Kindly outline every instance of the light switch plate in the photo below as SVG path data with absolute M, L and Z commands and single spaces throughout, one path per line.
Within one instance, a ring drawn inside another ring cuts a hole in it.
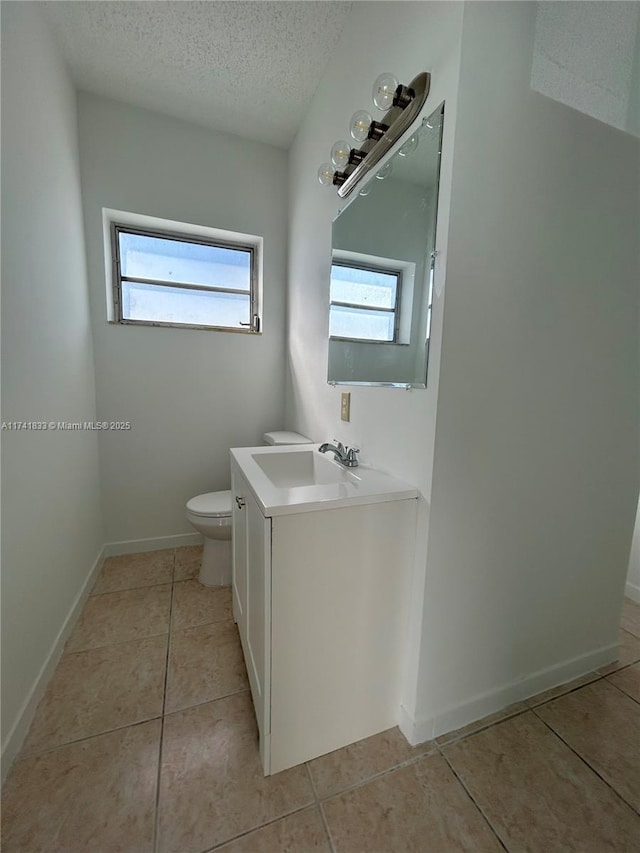
M 350 421 L 350 392 L 342 392 L 341 397 L 341 420 L 346 422 Z

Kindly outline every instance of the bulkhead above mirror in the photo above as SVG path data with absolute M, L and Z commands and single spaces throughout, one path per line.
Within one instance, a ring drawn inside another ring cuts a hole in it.
M 328 383 L 426 387 L 433 289 L 433 271 L 444 103 L 405 137 L 395 154 L 363 185 L 350 203 L 340 211 L 333 224 L 330 300 Z

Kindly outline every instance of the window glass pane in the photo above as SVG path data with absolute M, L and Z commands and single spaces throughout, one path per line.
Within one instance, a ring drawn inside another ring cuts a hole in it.
M 359 305 L 392 309 L 395 307 L 398 278 L 397 274 L 332 264 L 331 285 L 331 301 L 347 302 Z
M 249 251 L 219 247 L 128 233 L 119 231 L 119 239 L 122 276 L 228 288 L 249 291 L 251 255 Z
M 122 281 L 122 319 L 158 322 L 231 327 L 240 329 L 240 322 L 248 323 L 250 318 L 250 295 L 188 290 L 181 288 L 142 284 Z
M 394 336 L 394 312 L 376 311 L 332 305 L 330 309 L 330 336 L 366 339 L 377 341 L 392 341 Z

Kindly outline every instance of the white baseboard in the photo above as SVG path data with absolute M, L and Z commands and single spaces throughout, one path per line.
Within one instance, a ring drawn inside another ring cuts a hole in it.
M 625 596 L 629 598 L 635 602 L 640 604 L 640 586 L 629 582 L 627 582 L 625 588 Z
M 615 643 L 534 673 L 524 679 L 513 682 L 488 692 L 476 696 L 464 703 L 441 712 L 429 718 L 416 719 L 405 707 L 401 705 L 398 724 L 401 731 L 410 744 L 415 745 L 442 735 L 502 710 L 510 705 L 589 673 L 612 662 L 617 656 L 618 645 Z
M 32 686 L 2 747 L 1 762 L 1 777 L 4 781 L 13 762 L 21 748 L 34 716 L 35 712 L 64 649 L 65 642 L 70 634 L 99 573 L 106 555 L 104 545 L 100 551 L 57 636 L 43 665 Z
M 417 720 L 401 703 L 399 711 L 398 727 L 408 742 L 413 746 L 420 744 L 433 739 L 433 718 Z
M 131 540 L 108 543 L 105 546 L 105 556 L 113 556 L 159 550 L 169 549 L 186 546 L 201 545 L 204 541 L 202 536 L 198 533 L 187 533 L 170 536 Z

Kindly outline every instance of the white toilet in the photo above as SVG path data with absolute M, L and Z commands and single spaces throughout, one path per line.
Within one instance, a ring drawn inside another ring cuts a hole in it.
M 232 492 L 228 490 L 203 494 L 192 498 L 186 503 L 186 517 L 195 529 L 205 537 L 202 561 L 198 579 L 206 587 L 231 585 L 232 575 L 231 541 L 232 535 Z M 275 445 L 310 444 L 311 440 L 296 432 L 284 431 L 274 431 L 263 434 L 264 444 Z

